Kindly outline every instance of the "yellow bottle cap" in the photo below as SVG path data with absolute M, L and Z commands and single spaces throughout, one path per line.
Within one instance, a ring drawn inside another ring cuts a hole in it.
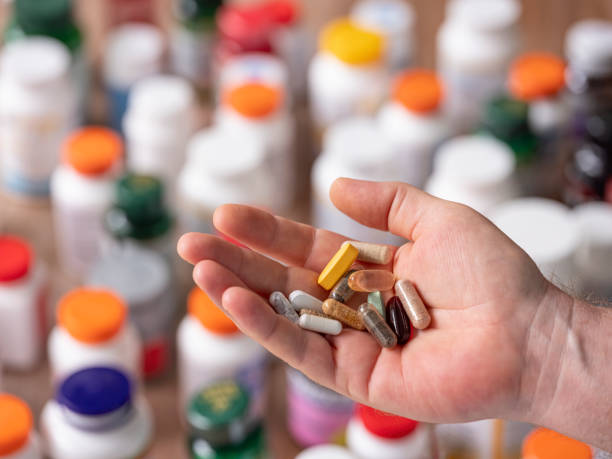
M 366 29 L 357 25 L 349 19 L 344 18 L 333 21 L 326 26 L 321 33 L 320 38 L 320 50 L 329 52 L 345 63 L 352 65 L 366 65 L 374 63 L 381 59 L 384 49 L 384 38 L 379 34 L 369 29 Z

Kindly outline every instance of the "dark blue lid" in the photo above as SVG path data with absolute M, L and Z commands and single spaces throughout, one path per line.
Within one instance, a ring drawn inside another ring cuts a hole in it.
M 129 403 L 131 399 L 131 383 L 127 376 L 122 372 L 116 369 L 107 367 L 91 367 L 76 372 L 65 379 L 58 389 L 56 395 L 56 401 L 71 411 L 84 415 L 103 415 L 114 411 Z

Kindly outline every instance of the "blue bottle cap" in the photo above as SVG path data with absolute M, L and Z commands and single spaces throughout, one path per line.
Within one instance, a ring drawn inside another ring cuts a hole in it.
M 107 367 L 91 367 L 76 372 L 65 379 L 58 389 L 56 395 L 56 401 L 69 410 L 78 414 L 91 416 L 108 414 L 130 403 L 131 399 L 131 383 L 127 376 L 119 370 Z

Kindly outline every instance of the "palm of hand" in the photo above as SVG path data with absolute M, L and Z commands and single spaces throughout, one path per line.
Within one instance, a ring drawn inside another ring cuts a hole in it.
M 359 401 L 389 412 L 427 421 L 458 421 L 492 416 L 511 411 L 518 395 L 526 327 L 533 307 L 516 308 L 519 304 L 535 306 L 546 290 L 546 283 L 531 260 L 484 218 L 469 209 L 432 198 L 411 188 L 394 188 L 392 193 L 368 193 L 382 201 L 391 199 L 392 203 L 370 203 L 371 208 L 384 210 L 384 219 L 372 212 L 363 218 L 351 203 L 362 202 L 356 195 L 349 203 L 340 198 L 340 208 L 363 223 L 392 230 L 413 240 L 398 249 L 391 267 L 398 278 L 409 279 L 416 285 L 431 313 L 433 321 L 429 329 L 418 332 L 406 346 L 382 350 L 369 334 L 348 329 L 338 336 L 326 338 L 298 328 L 272 312 L 258 293 L 265 297 L 273 290 L 305 290 L 324 298 L 327 293 L 315 285 L 318 273 L 346 238 L 274 217 L 255 209 L 233 206 L 224 207 L 215 215 L 215 224 L 223 232 L 289 265 L 284 267 L 247 249 L 240 249 L 211 236 L 191 234 L 182 239 L 179 248 L 182 256 L 195 264 L 194 279 L 218 304 L 222 304 L 244 332 L 259 341 L 272 352 L 318 382 Z M 406 190 L 425 202 L 417 217 L 406 218 Z M 389 184 L 367 184 L 366 186 L 398 186 Z M 346 180 L 345 187 L 356 184 Z

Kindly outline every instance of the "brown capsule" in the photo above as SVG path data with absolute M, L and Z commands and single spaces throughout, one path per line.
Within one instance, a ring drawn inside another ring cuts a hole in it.
M 389 348 L 393 348 L 397 343 L 397 337 L 385 321 L 385 320 L 378 312 L 374 306 L 368 303 L 363 303 L 359 308 L 358 312 L 361 319 L 368 331 L 378 342 L 382 347 Z
M 358 313 L 353 309 L 346 305 L 331 298 L 329 298 L 323 302 L 323 311 L 329 316 L 352 328 L 359 330 L 364 330 L 365 328 Z
M 384 291 L 392 289 L 395 281 L 395 276 L 392 272 L 385 270 L 360 270 L 350 275 L 348 279 L 348 285 L 352 290 L 360 292 L 367 292 Z
M 406 312 L 413 326 L 418 329 L 424 329 L 428 327 L 431 321 L 431 318 L 429 313 L 413 284 L 407 280 L 398 280 L 395 285 L 395 292 L 399 297 Z
M 317 310 L 311 309 L 303 308 L 299 310 L 299 314 L 300 316 L 306 314 L 308 314 L 326 318 L 330 318 L 330 316 L 324 313 Z
M 397 336 L 398 344 L 402 345 L 409 341 L 411 334 L 411 323 L 398 296 L 394 296 L 387 302 L 386 309 L 386 320 L 388 324 Z
M 349 287 L 348 283 L 348 279 L 350 275 L 359 270 L 363 270 L 363 267 L 359 265 L 354 265 L 336 284 L 331 291 L 329 297 L 341 303 L 346 303 L 352 297 L 355 292 Z

